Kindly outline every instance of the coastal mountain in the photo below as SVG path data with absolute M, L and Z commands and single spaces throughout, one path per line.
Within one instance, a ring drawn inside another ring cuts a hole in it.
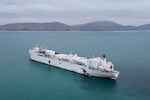
M 8 31 L 6 30 L 22 31 L 111 31 L 128 30 L 150 30 L 150 24 L 147 24 L 139 26 L 126 26 L 119 24 L 115 22 L 109 21 L 99 21 L 95 22 L 92 22 L 84 24 L 76 25 L 67 25 L 63 23 L 58 22 L 42 23 L 16 23 L 12 24 L 0 25 L 0 30 L 4 30 Z
M 80 25 L 76 25 L 72 26 L 74 30 L 87 31 L 97 31 L 112 30 L 120 30 L 124 29 L 124 26 L 116 23 L 115 22 L 105 21 L 99 21 L 95 22 L 91 22 L 86 24 Z
M 150 24 L 147 24 L 139 26 L 138 25 L 137 29 L 144 30 L 150 30 Z
M 62 24 L 64 23 L 56 22 L 53 22 L 49 23 L 18 23 L 12 24 L 0 25 L 0 30 L 15 30 L 22 31 L 20 30 L 27 31 L 67 31 L 72 29 L 72 27 L 68 25 Z

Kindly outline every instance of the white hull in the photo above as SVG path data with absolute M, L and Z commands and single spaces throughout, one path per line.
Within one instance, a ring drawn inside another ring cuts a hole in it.
M 82 65 L 74 63 L 61 60 L 54 57 L 48 57 L 41 55 L 33 50 L 29 50 L 30 55 L 30 59 L 35 61 L 50 65 L 60 68 L 75 72 L 80 74 L 89 75 L 87 76 L 101 77 L 113 79 L 116 79 L 118 77 L 119 73 L 118 71 L 113 70 L 109 72 L 107 71 L 94 70 L 90 69 L 85 65 Z

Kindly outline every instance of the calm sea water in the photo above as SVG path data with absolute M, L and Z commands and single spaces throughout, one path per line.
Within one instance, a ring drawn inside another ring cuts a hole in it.
M 9 32 L 1 31 L 0 34 L 0 100 L 64 100 L 126 100 L 150 100 L 150 31 L 117 31 L 109 32 L 105 31 L 93 32 L 37 32 L 25 32 L 15 31 Z M 71 53 L 86 57 L 101 56 L 105 54 L 108 60 L 114 63 L 116 69 L 120 71 L 120 77 L 116 80 L 112 80 L 100 78 L 91 78 L 78 74 L 61 69 L 35 62 L 29 60 L 28 50 L 32 47 L 37 43 L 41 46 L 49 48 L 54 50 L 58 52 L 67 53 Z

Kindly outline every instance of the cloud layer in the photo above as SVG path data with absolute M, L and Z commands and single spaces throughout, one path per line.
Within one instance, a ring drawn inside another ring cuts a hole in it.
M 150 23 L 150 12 L 149 14 L 150 8 L 150 1 L 148 0 L 0 0 L 0 8 L 1 6 L 0 13 L 0 24 L 14 23 L 27 22 L 52 22 L 56 21 L 63 22 L 67 24 L 77 24 L 84 23 L 92 21 L 97 21 L 106 20 L 115 21 L 122 24 L 127 25 L 140 25 L 146 23 Z

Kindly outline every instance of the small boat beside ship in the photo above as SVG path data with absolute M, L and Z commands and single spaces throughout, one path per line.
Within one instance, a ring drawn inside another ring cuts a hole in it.
M 40 47 L 36 46 L 29 50 L 30 58 L 31 60 L 39 62 L 50 65 L 67 70 L 75 72 L 81 74 L 89 76 L 98 77 L 108 78 L 112 79 L 116 79 L 119 75 L 119 71 L 115 70 L 114 69 L 114 64 L 113 66 L 112 62 L 108 62 L 107 63 L 106 58 L 104 54 L 103 57 L 98 57 L 90 58 L 80 57 L 76 54 L 66 54 L 58 53 L 52 50 L 48 50 L 45 48 Z

